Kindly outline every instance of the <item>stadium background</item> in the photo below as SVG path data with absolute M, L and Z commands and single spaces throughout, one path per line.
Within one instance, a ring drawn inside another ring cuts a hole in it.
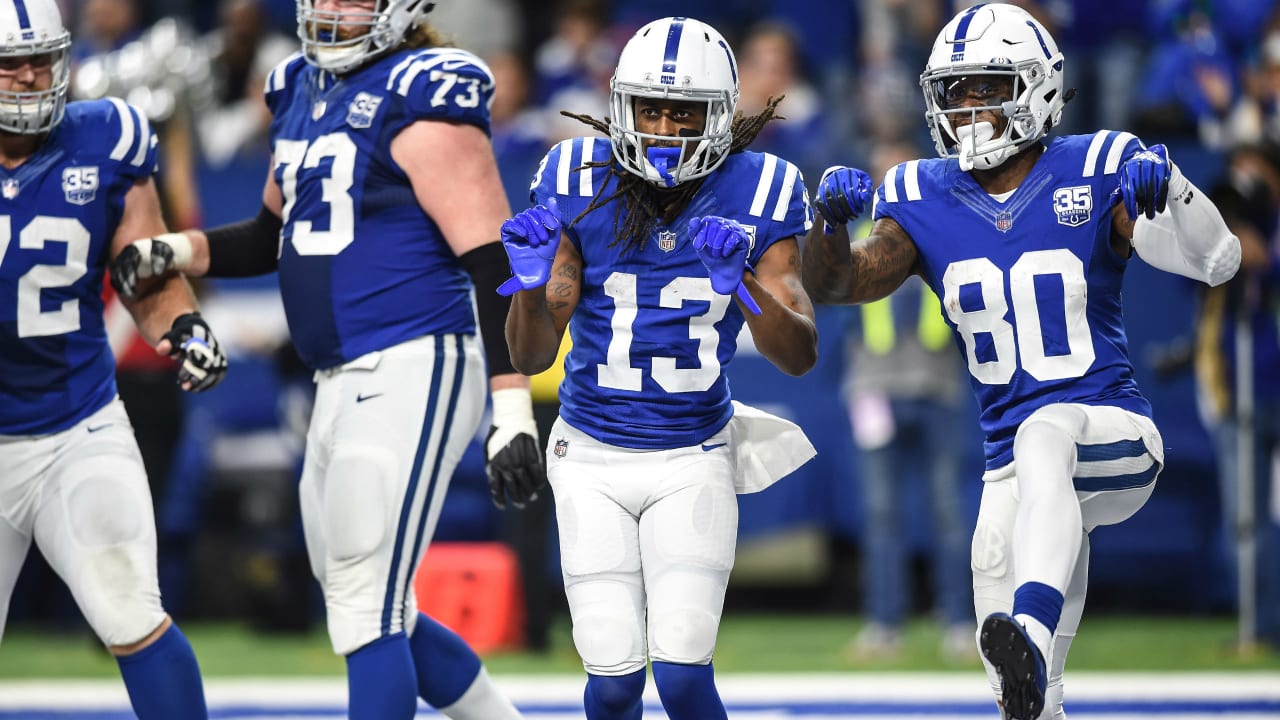
M 865 166 L 877 143 L 905 140 L 931 156 L 916 79 L 933 36 L 957 6 L 943 1 L 877 0 L 566 1 L 442 0 L 432 18 L 462 46 L 482 54 L 517 94 L 495 112 L 495 146 L 513 209 L 528 205 L 524 188 L 542 154 L 557 139 L 589 131 L 556 115 L 561 108 L 604 116 L 608 74 L 629 31 L 651 18 L 681 13 L 710 21 L 733 41 L 743 68 L 744 108 L 749 110 L 748 77 L 754 94 L 786 92 L 781 122 L 756 145 L 799 163 L 811 182 L 831 163 Z M 283 643 L 279 663 L 264 659 L 261 673 L 341 671 L 336 658 L 316 659 L 324 651 L 320 601 L 305 565 L 294 499 L 300 435 L 307 413 L 309 376 L 291 358 L 273 276 L 249 281 L 205 282 L 199 286 L 211 323 L 231 352 L 233 366 L 222 388 L 165 410 L 174 441 L 156 484 L 165 603 L 188 627 L 203 621 L 253 628 L 223 652 L 228 659 Z M 1101 657 L 1126 645 L 1126 627 L 1186 639 L 1167 654 L 1196 667 L 1280 667 L 1274 655 L 1224 661 L 1233 633 L 1234 582 L 1223 563 L 1231 543 L 1219 520 L 1217 470 L 1184 357 L 1196 311 L 1193 284 L 1134 262 L 1124 289 L 1130 346 L 1139 384 L 1151 400 L 1167 446 L 1167 465 L 1151 502 L 1128 523 L 1094 531 L 1089 616 L 1079 650 L 1084 668 L 1161 668 L 1148 652 Z M 1066 56 L 1067 85 L 1081 91 L 1067 110 L 1064 132 L 1127 128 L 1149 143 L 1166 142 L 1185 173 L 1204 189 L 1221 181 L 1226 153 L 1237 143 L 1280 139 L 1275 102 L 1280 90 L 1280 15 L 1273 2 L 1258 0 L 1048 0 L 1025 4 L 1052 28 Z M 729 369 L 735 398 L 796 420 L 819 449 L 817 459 L 766 492 L 741 498 L 740 553 L 727 600 L 726 640 L 718 657 L 753 658 L 720 669 L 760 671 L 755 635 L 802 648 L 778 661 L 795 670 L 839 670 L 838 647 L 858 626 L 859 500 L 850 426 L 842 392 L 849 309 L 819 308 L 820 361 L 808 376 L 787 379 L 747 348 Z M 238 91 L 262 69 L 241 69 L 227 48 L 250 41 L 258 62 L 293 50 L 293 2 L 262 0 L 260 23 L 232 18 L 251 0 L 64 0 L 64 15 L 75 36 L 79 94 L 117 93 L 148 109 L 165 139 L 162 165 L 172 226 L 212 226 L 256 213 L 268 149 L 252 112 L 252 93 Z M 33 552 L 14 599 L 0 676 L 101 675 L 95 656 L 55 650 L 64 639 L 75 649 L 92 644 L 68 594 Z M 503 538 L 503 519 L 487 500 L 480 443 L 474 443 L 453 482 L 436 541 L 486 542 Z M 575 669 L 562 607 L 554 605 L 550 663 L 514 654 L 494 667 L 516 672 Z M 971 405 L 972 422 L 954 430 L 964 438 L 968 519 L 976 515 L 982 444 Z M 912 515 L 909 531 L 920 569 L 916 604 L 922 612 L 929 604 L 925 563 L 932 544 L 926 514 Z M 908 655 L 893 668 L 934 667 L 935 630 L 925 617 L 913 627 Z M 1085 648 L 1091 619 L 1099 617 L 1109 643 L 1093 661 Z M 765 45 L 749 66 L 744 43 L 769 31 L 795 44 Z M 1228 79 L 1226 102 L 1200 79 L 1208 71 Z M 548 583 L 560 582 L 553 540 L 542 568 Z M 202 647 L 198 628 L 191 635 L 207 671 L 224 667 Z M 137 21 L 110 38 L 111 20 L 132 9 Z M 256 666 L 227 661 L 224 672 L 249 675 Z M 220 629 L 203 636 L 216 648 L 215 638 L 240 632 Z M 49 668 L 26 656 L 49 656 Z M 1136 615 L 1168 618 L 1136 622 Z

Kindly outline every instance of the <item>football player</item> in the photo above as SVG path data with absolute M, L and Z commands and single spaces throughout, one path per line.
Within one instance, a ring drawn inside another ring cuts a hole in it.
M 424 16 L 433 5 L 421 0 L 298 0 L 297 13 L 302 52 L 282 62 L 269 76 L 265 87 L 273 155 L 258 216 L 230 226 L 138 241 L 113 266 L 113 280 L 127 297 L 138 280 L 174 269 L 220 278 L 277 272 L 292 339 L 302 359 L 315 371 L 317 389 L 299 491 L 306 540 L 313 571 L 323 589 L 333 650 L 347 659 L 351 718 L 389 720 L 414 717 L 418 695 L 453 719 L 502 720 L 519 716 L 513 705 L 497 691 L 474 652 L 455 634 L 417 611 L 412 579 L 437 522 L 452 473 L 483 416 L 487 388 L 492 393 L 493 421 L 487 444 L 491 490 L 496 503 L 522 505 L 545 483 L 527 379 L 513 370 L 502 331 L 509 301 L 493 292 L 505 276 L 505 259 L 497 230 L 509 212 L 488 136 L 493 77 L 477 56 L 447 46 Z
M 207 717 L 200 671 L 190 644 L 162 607 L 157 576 L 157 552 L 152 500 L 139 448 L 115 384 L 115 366 L 103 322 L 102 280 L 109 260 L 133 239 L 165 232 L 154 176 L 157 170 L 157 141 L 143 113 L 117 99 L 67 103 L 70 41 L 55 0 L 0 0 L 0 635 L 20 568 L 33 541 L 70 589 L 91 628 L 117 659 L 135 714 L 143 720 Z M 146 283 L 126 304 L 146 342 L 179 361 L 179 382 L 186 391 L 204 391 L 220 382 L 227 360 L 200 314 L 190 288 L 182 278 L 173 276 Z
M 800 283 L 797 239 L 813 222 L 798 167 L 773 155 L 744 151 L 776 108 L 776 101 L 756 117 L 734 116 L 739 87 L 733 51 L 716 29 L 691 18 L 665 18 L 644 26 L 626 43 L 611 82 L 610 121 L 578 117 L 610 138 L 579 137 L 559 143 L 548 152 L 531 184 L 533 205 L 503 225 L 503 238 L 514 275 L 501 290 L 516 295 L 506 324 L 514 365 L 530 375 L 552 364 L 568 324 L 572 341 L 560 390 L 561 409 L 546 454 L 560 532 L 562 568 L 577 647 L 587 673 L 585 713 L 590 720 L 639 719 L 648 660 L 666 713 L 674 720 L 713 720 L 727 717 L 714 683 L 712 661 L 727 581 L 734 561 L 738 511 L 735 493 L 759 490 L 811 458 L 814 450 L 797 426 L 731 401 L 725 372 L 745 320 L 762 355 L 791 376 L 806 373 L 817 361 L 813 308 Z
M 1070 96 L 1063 86 L 1064 57 L 1040 22 L 1015 5 L 977 4 L 954 17 L 939 33 L 921 80 L 929 124 L 941 159 L 912 160 L 890 169 L 876 195 L 871 236 L 851 245 L 844 224 L 867 207 L 869 179 L 854 168 L 831 168 L 819 183 L 816 205 L 825 222 L 807 236 L 803 260 L 804 285 L 818 302 L 849 304 L 885 297 L 915 273 L 937 293 L 959 349 L 967 359 L 985 438 L 986 474 L 971 556 L 980 652 L 1006 719 L 1062 718 L 1062 672 L 1084 605 L 1091 529 L 1127 519 L 1147 501 L 1165 453 L 1148 404 L 1135 383 L 1121 313 L 1121 280 L 1133 253 L 1158 268 L 1217 286 L 1233 276 L 1240 261 L 1240 246 L 1207 196 L 1185 178 L 1162 145 L 1147 147 L 1130 133 L 1110 131 L 1046 139 Z

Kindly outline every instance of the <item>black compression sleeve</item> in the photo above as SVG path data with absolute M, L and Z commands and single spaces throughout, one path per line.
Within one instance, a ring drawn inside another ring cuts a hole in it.
M 505 326 L 511 298 L 497 294 L 496 290 L 509 275 L 508 258 L 500 242 L 492 242 L 478 247 L 460 256 L 459 260 L 470 276 L 476 289 L 477 308 L 481 334 L 485 349 L 489 376 L 517 372 L 511 362 L 505 335 Z
M 254 219 L 226 225 L 205 231 L 209 247 L 209 266 L 207 277 L 246 277 L 266 274 L 277 269 L 282 219 L 264 205 Z

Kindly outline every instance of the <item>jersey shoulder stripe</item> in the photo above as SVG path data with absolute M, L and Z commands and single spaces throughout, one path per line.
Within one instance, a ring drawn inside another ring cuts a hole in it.
M 384 89 L 394 97 L 398 96 L 407 115 L 412 118 L 442 119 L 474 125 L 488 133 L 490 121 L 489 111 L 493 98 L 495 80 L 488 66 L 475 55 L 464 50 L 452 48 L 428 48 L 410 52 L 390 67 Z
M 118 122 L 116 141 L 109 155 L 110 159 L 120 162 L 126 162 L 135 167 L 142 167 L 148 152 L 158 143 L 146 116 L 135 107 L 117 98 L 111 97 L 106 100 L 113 106 Z
M 531 184 L 531 190 L 536 198 L 540 196 L 542 200 L 551 195 L 566 197 L 593 198 L 599 188 L 599 183 L 608 177 L 609 166 L 591 167 L 587 165 L 609 160 L 611 156 L 611 145 L 607 138 L 588 136 L 567 139 L 558 143 L 550 149 L 541 162 Z M 548 177 L 547 172 L 555 173 Z
M 1105 175 L 1117 173 L 1121 162 L 1135 152 L 1139 151 L 1145 147 L 1132 133 L 1101 130 L 1092 135 L 1085 158 L 1081 177 L 1089 178 L 1100 174 Z
M 886 173 L 881 187 L 885 202 L 896 203 L 922 200 L 924 195 L 921 184 L 922 160 L 911 160 L 891 167 Z M 925 165 L 926 175 L 931 166 Z M 877 200 L 880 193 L 877 193 Z
M 754 175 L 755 186 L 748 212 L 755 217 L 769 217 L 772 221 L 781 222 L 786 218 L 797 181 L 801 180 L 800 172 L 797 166 L 771 153 L 744 152 L 742 156 L 747 164 L 741 170 L 737 170 L 749 186 L 749 179 Z
M 265 82 L 264 94 L 268 95 L 284 90 L 290 77 L 298 67 L 306 64 L 305 58 L 302 52 L 298 51 L 290 55 L 277 64 L 269 74 Z

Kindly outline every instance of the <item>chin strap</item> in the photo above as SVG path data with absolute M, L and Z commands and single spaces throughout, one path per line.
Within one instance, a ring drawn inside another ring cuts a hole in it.
M 1240 240 L 1229 230 L 1219 211 L 1206 194 L 1183 176 L 1177 165 L 1171 162 L 1168 202 L 1165 210 L 1149 220 L 1141 214 L 1135 223 L 1132 242 L 1135 252 L 1147 263 L 1157 268 L 1216 286 L 1225 282 L 1235 275 L 1241 260 Z

